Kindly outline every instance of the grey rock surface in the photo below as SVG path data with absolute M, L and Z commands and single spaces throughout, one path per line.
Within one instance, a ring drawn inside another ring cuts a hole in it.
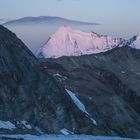
M 126 137 L 135 137 L 140 138 L 140 51 L 126 46 L 121 48 L 117 48 L 107 52 L 93 55 L 82 56 L 76 57 L 63 57 L 56 59 L 40 59 L 40 67 L 44 68 L 51 74 L 55 77 L 55 79 L 68 89 L 74 92 L 77 96 L 85 105 L 87 110 L 97 122 L 98 131 L 95 127 L 94 130 L 94 134 L 101 135 L 114 135 Z
M 78 134 L 82 133 L 87 134 L 92 134 L 93 128 L 96 127 L 92 124 L 90 119 L 85 116 L 85 114 L 80 111 L 73 102 L 62 86 L 50 75 L 42 68 L 40 66 L 37 59 L 34 56 L 27 48 L 20 39 L 17 38 L 15 34 L 11 32 L 2 26 L 0 26 L 0 120 L 5 121 L 10 121 L 16 125 L 17 121 L 26 121 L 31 124 L 35 127 L 39 128 L 44 133 L 59 134 L 61 129 L 65 128 L 73 132 Z M 9 132 L 1 129 L 0 129 L 0 134 L 7 133 Z M 20 131 L 20 127 L 16 133 L 24 131 L 22 130 Z M 14 131 L 9 133 L 15 133 Z

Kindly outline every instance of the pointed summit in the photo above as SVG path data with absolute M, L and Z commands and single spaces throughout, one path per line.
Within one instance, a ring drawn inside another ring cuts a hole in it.
M 92 32 L 85 32 L 71 28 L 70 26 L 61 26 L 57 31 L 47 42 L 40 50 L 38 54 L 40 54 L 37 56 L 42 56 L 46 58 L 57 58 L 63 56 L 78 56 L 82 55 L 91 54 L 97 53 L 104 52 L 111 49 L 116 47 L 125 40 L 121 39 L 122 38 L 115 38 L 108 36 L 104 35 L 100 35 L 96 33 Z

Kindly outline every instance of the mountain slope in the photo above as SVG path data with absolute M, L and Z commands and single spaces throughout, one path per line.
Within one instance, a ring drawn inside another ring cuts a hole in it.
M 53 25 L 57 24 L 57 25 L 59 24 L 61 26 L 66 24 L 67 25 L 99 25 L 96 23 L 92 23 L 77 21 L 72 20 L 59 17 L 47 16 L 41 16 L 39 17 L 26 17 L 14 20 L 12 20 L 3 24 L 5 26 L 13 26 L 17 25 L 15 26 L 22 25 L 28 25 L 32 24 L 30 25 L 37 24 L 55 24 Z
M 11 32 L 4 27 L 0 26 L 0 85 L 0 134 L 5 133 L 36 133 L 36 130 L 39 134 L 42 133 L 54 133 L 56 134 L 61 133 L 61 129 L 63 130 L 64 128 L 75 133 L 83 133 L 88 134 L 88 133 L 92 134 L 93 127 L 96 127 L 88 117 L 80 110 L 78 108 L 73 102 L 68 94 L 62 86 L 54 80 L 54 78 L 41 68 L 39 66 L 38 61 L 22 42 L 22 41 L 17 38 L 16 35 Z
M 132 48 L 140 49 L 140 35 L 136 35 L 138 36 L 134 36 L 132 39 L 131 38 L 129 43 Z
M 117 135 L 125 137 L 135 137 L 140 138 L 140 87 L 140 51 L 129 47 L 125 46 L 120 48 L 116 48 L 106 52 L 98 54 L 86 55 L 75 57 L 63 57 L 56 59 L 40 59 L 40 66 L 45 69 L 51 74 L 63 85 L 68 89 L 73 92 L 74 92 L 77 97 L 83 102 L 86 107 L 88 111 L 96 121 L 98 125 L 98 128 L 102 129 L 106 135 Z M 98 133 L 96 130 L 93 132 Z
M 39 50 L 38 55 L 40 57 L 51 58 L 49 57 L 56 58 L 63 56 L 78 56 L 86 54 L 90 54 L 102 52 L 107 51 L 111 49 L 116 47 L 124 41 L 123 39 L 119 38 L 115 38 L 108 36 L 99 35 L 95 33 L 91 32 L 89 33 L 83 32 L 79 30 L 72 29 L 71 27 L 67 26 L 62 26 L 64 27 L 60 27 L 56 33 L 51 37 L 50 38 L 44 46 Z

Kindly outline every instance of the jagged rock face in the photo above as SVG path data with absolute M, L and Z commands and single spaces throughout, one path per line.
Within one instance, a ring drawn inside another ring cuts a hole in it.
M 44 69 L 39 67 L 38 61 L 22 42 L 16 36 L 16 35 L 11 32 L 4 27 L 0 26 L 0 120 L 7 121 L 7 120 L 15 123 L 18 121 L 26 121 L 39 128 L 45 133 L 60 133 L 61 129 L 65 128 L 76 133 L 84 133 L 88 134 L 88 133 L 92 134 L 92 131 L 95 126 L 91 124 L 91 120 L 86 117 L 84 113 L 79 110 L 72 101 L 69 96 L 65 91 L 64 88 L 57 83 L 52 76 L 49 75 Z M 2 131 L 0 128 L 0 134 Z
M 50 38 L 47 42 L 39 51 L 37 55 L 38 57 L 53 58 L 57 58 L 63 56 L 80 56 L 86 54 L 93 54 L 107 51 L 111 49 L 116 47 L 124 41 L 123 39 L 119 38 L 115 38 L 108 36 L 103 35 L 99 35 L 93 32 L 88 33 L 73 29 L 71 27 L 67 26 L 62 26 L 64 27 L 60 27 L 56 33 L 51 37 Z
M 77 97 L 84 103 L 88 111 L 97 122 L 98 126 L 100 130 L 102 129 L 105 135 L 116 135 L 128 137 L 135 137 L 140 138 L 140 77 L 140 51 L 135 49 L 130 48 L 125 46 L 121 48 L 117 48 L 104 53 L 99 54 L 82 56 L 76 57 L 63 57 L 56 59 L 40 59 L 40 66 L 45 68 L 51 74 L 63 85 L 68 89 L 76 93 Z M 95 129 L 94 133 L 98 134 L 102 133 Z

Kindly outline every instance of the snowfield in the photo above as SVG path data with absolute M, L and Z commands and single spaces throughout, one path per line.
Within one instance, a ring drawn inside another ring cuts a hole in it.
M 76 96 L 76 94 L 67 89 L 66 90 L 67 92 L 75 104 L 80 110 L 86 114 L 86 118 L 87 117 L 91 120 L 94 125 L 97 125 L 97 123 L 91 116 L 87 111 L 85 106 L 84 105 Z
M 16 138 L 18 139 L 23 138 L 25 140 L 135 140 L 133 139 L 128 138 L 112 137 L 107 137 L 95 136 L 79 135 L 67 135 L 69 136 L 61 135 L 44 135 L 40 136 L 28 135 L 1 135 L 0 137 L 12 138 Z M 137 140 L 139 140 L 138 138 Z

